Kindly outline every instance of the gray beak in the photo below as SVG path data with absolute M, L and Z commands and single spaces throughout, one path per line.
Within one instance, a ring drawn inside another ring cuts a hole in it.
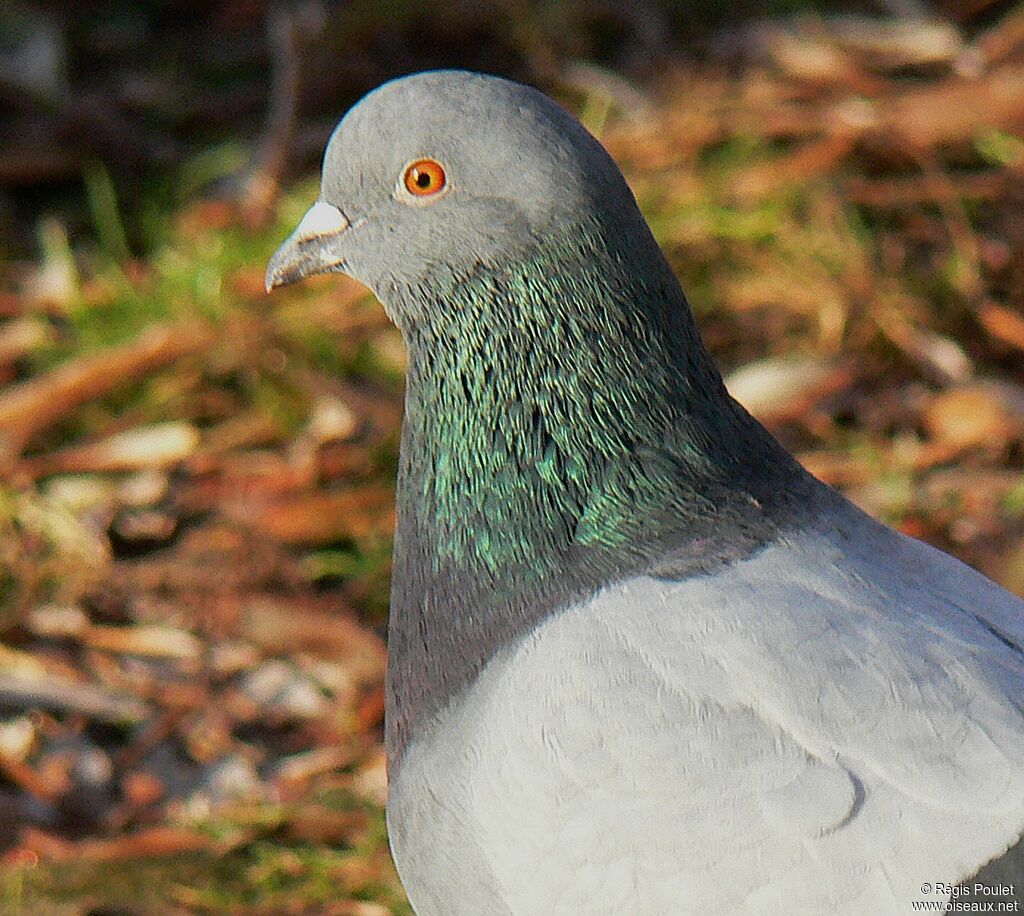
M 339 253 L 339 238 L 349 227 L 349 221 L 339 209 L 323 201 L 318 201 L 309 210 L 294 231 L 277 250 L 268 263 L 265 281 L 267 293 L 278 287 L 293 283 L 313 275 L 329 272 L 338 268 L 344 262 Z

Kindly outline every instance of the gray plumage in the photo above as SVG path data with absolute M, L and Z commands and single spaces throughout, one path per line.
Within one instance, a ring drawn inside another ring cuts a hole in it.
M 966 879 L 1024 882 L 1017 845 L 1024 830 L 1024 603 L 945 554 L 882 527 L 802 470 L 727 394 L 698 337 L 687 303 L 610 157 L 565 111 L 532 89 L 475 73 L 435 72 L 387 83 L 350 110 L 328 145 L 320 200 L 270 263 L 268 288 L 328 270 L 348 272 L 372 288 L 402 332 L 411 354 L 400 472 L 388 677 L 389 831 L 396 864 L 418 914 L 736 914 L 909 913 L 917 900 L 943 900 Z M 408 167 L 426 158 L 442 168 L 436 194 L 407 184 Z

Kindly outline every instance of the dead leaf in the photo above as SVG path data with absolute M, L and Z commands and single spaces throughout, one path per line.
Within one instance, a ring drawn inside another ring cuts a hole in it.
M 725 381 L 730 394 L 762 422 L 773 423 L 800 417 L 824 397 L 848 385 L 853 374 L 848 370 L 818 359 L 804 359 L 792 357 L 779 357 L 760 360 L 737 369 L 728 375 Z
M 126 430 L 103 439 L 70 449 L 53 452 L 25 462 L 21 465 L 34 476 L 73 472 L 100 472 L 158 470 L 172 467 L 184 461 L 198 449 L 200 442 L 199 432 L 192 424 L 179 420 Z
M 229 518 L 247 524 L 275 540 L 288 544 L 323 544 L 345 539 L 359 540 L 371 537 L 389 537 L 394 527 L 393 492 L 389 486 L 368 486 L 357 489 L 297 495 L 269 501 L 226 504 L 224 511 Z
M 938 444 L 946 446 L 955 452 L 972 447 L 1001 451 L 1012 441 L 1019 440 L 1024 430 L 1024 389 L 1005 381 L 983 381 L 948 389 L 938 394 L 924 410 L 922 420 L 931 437 Z

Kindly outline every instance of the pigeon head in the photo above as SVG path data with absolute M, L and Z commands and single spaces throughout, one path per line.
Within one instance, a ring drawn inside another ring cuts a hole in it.
M 325 154 L 320 198 L 271 261 L 267 273 L 268 290 L 326 271 L 347 273 L 374 290 L 400 328 L 427 317 L 421 313 L 426 291 L 443 290 L 482 269 L 494 269 L 531 256 L 556 231 L 564 235 L 582 227 L 590 234 L 623 234 L 623 223 L 643 223 L 625 181 L 603 147 L 566 111 L 536 90 L 503 79 L 460 71 L 434 71 L 397 79 L 378 88 L 351 109 L 335 130 Z
M 588 556 L 618 543 L 647 556 L 652 542 L 678 541 L 678 520 L 735 497 L 741 509 L 770 497 L 778 467 L 790 468 L 757 424 L 727 397 L 720 375 L 702 345 L 685 297 L 613 159 L 574 117 L 536 90 L 499 78 L 460 71 L 432 71 L 393 80 L 367 95 L 342 118 L 326 149 L 319 198 L 268 264 L 269 289 L 319 273 L 344 272 L 371 288 L 404 335 L 409 357 L 399 489 L 399 530 L 419 532 L 411 541 L 430 547 L 429 563 L 467 577 L 540 578 L 563 565 L 564 552 Z M 537 558 L 537 545 L 550 546 L 552 556 Z M 650 525 L 653 512 L 669 526 Z

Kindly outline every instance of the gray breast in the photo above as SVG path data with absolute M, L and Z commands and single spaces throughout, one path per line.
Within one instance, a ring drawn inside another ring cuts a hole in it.
M 805 531 L 714 574 L 673 582 L 638 576 L 561 613 L 494 657 L 474 684 L 440 712 L 408 749 L 388 803 L 395 859 L 417 913 L 612 914 L 903 914 L 927 882 L 958 884 L 976 873 L 986 882 L 1019 873 L 1019 851 L 979 872 L 979 867 L 1014 843 L 1024 829 L 1024 703 L 1024 666 L 1019 653 L 986 623 L 1024 627 L 1020 603 L 953 559 L 851 514 L 840 531 Z

